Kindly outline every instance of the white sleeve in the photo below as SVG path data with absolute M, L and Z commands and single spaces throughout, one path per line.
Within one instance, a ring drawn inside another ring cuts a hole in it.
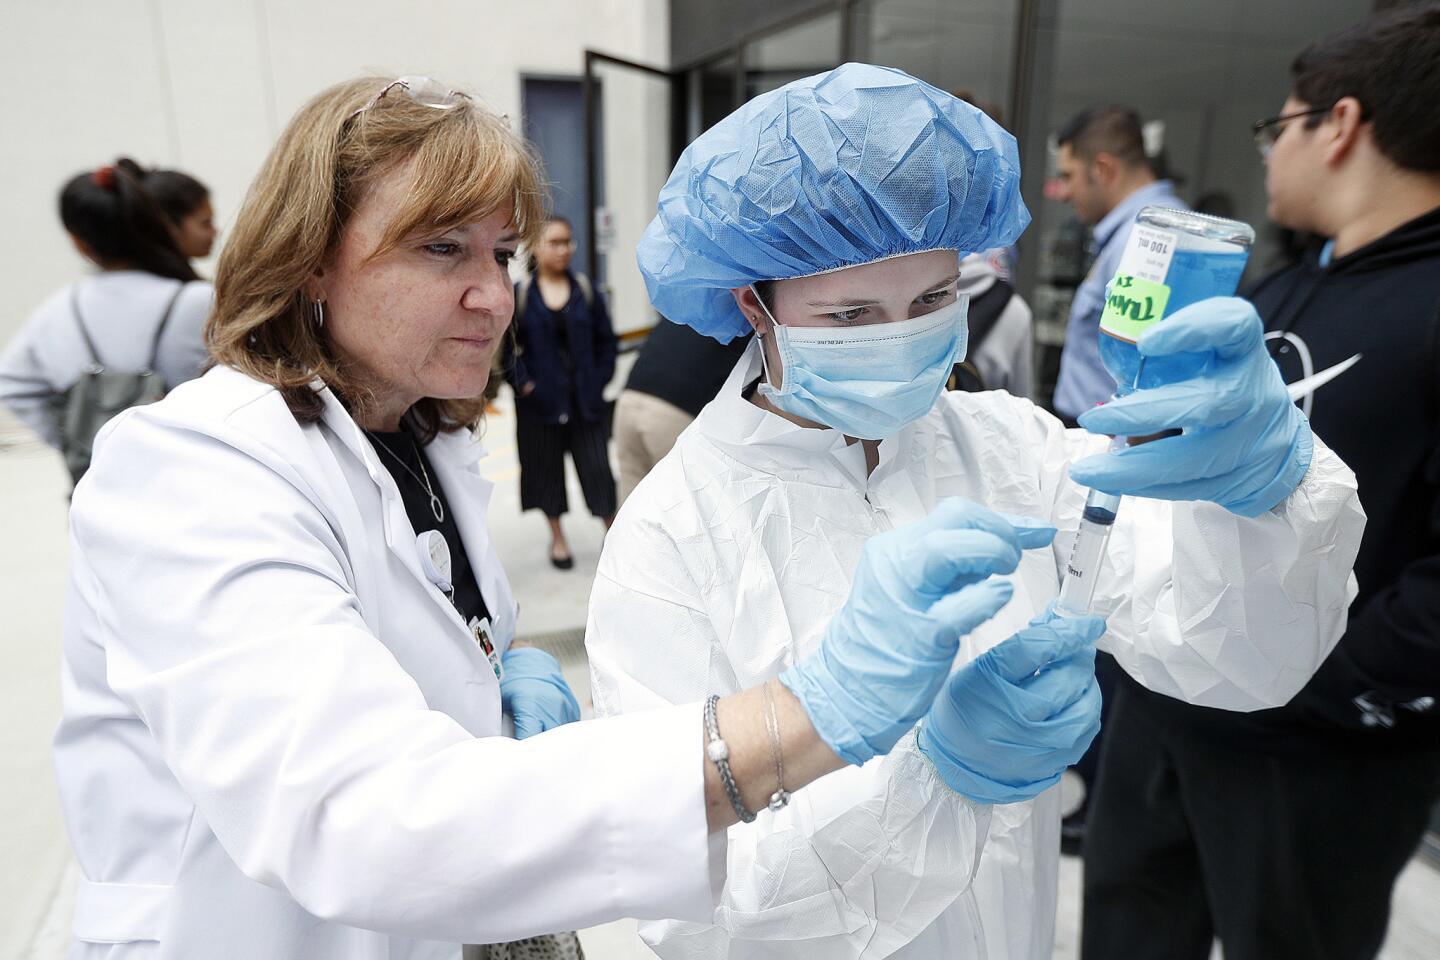
M 752 824 L 736 824 L 728 830 L 724 892 L 709 924 L 672 921 L 642 926 L 641 935 L 663 959 L 732 957 L 819 960 L 885 956 L 912 940 L 969 889 L 989 822 L 989 809 L 951 792 L 919 750 L 911 733 L 887 756 L 837 771 L 796 792 L 787 808 L 775 813 L 764 810 Z M 631 713 L 735 691 L 736 677 L 700 604 L 677 587 L 674 572 L 684 568 L 658 537 L 644 549 L 627 549 L 626 531 L 618 526 L 606 550 L 623 552 L 624 562 L 604 563 L 594 586 L 586 635 L 596 709 L 602 714 Z
M 0 356 L 0 398 L 14 415 L 48 445 L 58 449 L 61 442 L 60 423 L 56 403 L 67 385 L 55 384 L 52 372 L 44 357 L 45 339 L 52 312 L 42 307 L 25 324 Z
M 125 412 L 107 433 L 75 498 L 72 516 L 72 602 L 93 610 L 94 637 L 66 639 L 103 645 L 108 685 L 141 718 L 167 766 L 236 865 L 251 878 L 279 888 L 318 918 L 396 935 L 455 942 L 499 942 L 631 916 L 707 916 L 713 907 L 703 789 L 702 723 L 698 704 L 613 720 L 570 724 L 525 740 L 472 737 L 454 718 L 429 708 L 422 690 L 368 626 L 350 581 L 350 554 L 302 479 L 218 438 L 162 422 L 160 405 Z
M 1352 570 L 1365 522 L 1353 472 L 1316 437 L 1311 466 L 1298 488 L 1276 508 L 1257 518 L 1243 518 L 1209 502 L 1170 502 L 1126 497 L 1121 505 L 1098 584 L 1095 608 L 1107 617 L 1108 631 L 1101 644 L 1135 680 L 1153 691 L 1194 704 L 1237 711 L 1251 711 L 1284 705 L 1307 683 L 1345 631 L 1348 607 L 1357 590 Z M 1105 449 L 1107 440 L 1078 429 L 1068 431 L 1044 414 L 1047 482 L 1054 482 L 1057 562 L 1063 572 L 1087 491 L 1068 479 L 1069 463 Z

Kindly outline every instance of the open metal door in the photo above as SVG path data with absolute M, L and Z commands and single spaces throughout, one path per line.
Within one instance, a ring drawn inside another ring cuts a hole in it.
M 586 49 L 584 83 L 586 192 L 591 242 L 585 268 L 607 295 L 615 331 L 623 337 L 649 330 L 655 318 L 634 260 L 635 247 L 654 213 L 656 198 L 683 146 L 681 81 L 679 74 Z

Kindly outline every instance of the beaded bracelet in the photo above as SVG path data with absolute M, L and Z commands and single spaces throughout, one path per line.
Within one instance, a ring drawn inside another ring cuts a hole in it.
M 712 694 L 706 701 L 704 709 L 704 721 L 708 736 L 706 747 L 706 755 L 715 765 L 728 798 L 740 821 L 747 823 L 753 822 L 757 815 L 746 808 L 730 768 L 728 745 L 721 737 L 718 722 L 716 706 L 720 697 Z

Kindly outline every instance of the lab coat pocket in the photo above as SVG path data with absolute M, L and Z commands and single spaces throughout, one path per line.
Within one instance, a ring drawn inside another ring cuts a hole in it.
M 78 885 L 73 924 L 74 936 L 81 942 L 107 944 L 126 943 L 138 941 L 160 941 L 165 927 L 172 891 L 170 885 L 100 882 L 82 879 Z

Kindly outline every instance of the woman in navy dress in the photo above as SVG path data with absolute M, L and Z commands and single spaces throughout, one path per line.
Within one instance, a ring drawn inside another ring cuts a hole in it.
M 604 299 L 587 277 L 570 269 L 574 249 L 573 228 L 565 218 L 553 217 L 546 221 L 534 254 L 532 274 L 516 285 L 515 335 L 504 360 L 506 377 L 515 392 L 522 510 L 540 509 L 548 519 L 551 535 L 550 562 L 559 569 L 571 569 L 574 560 L 559 521 L 567 509 L 564 457 L 567 450 L 574 462 L 588 509 L 609 527 L 617 508 L 615 483 L 608 457 L 608 426 L 603 390 L 614 373 L 618 345 Z

